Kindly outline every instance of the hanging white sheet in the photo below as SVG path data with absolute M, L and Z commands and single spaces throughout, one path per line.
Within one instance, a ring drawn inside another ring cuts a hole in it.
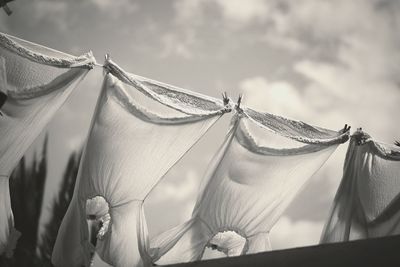
M 321 237 L 321 243 L 338 242 L 360 239 L 393 235 L 400 234 L 400 197 L 400 148 L 396 146 L 380 143 L 371 139 L 369 135 L 359 130 L 352 137 L 348 149 L 344 165 L 343 177 L 335 197 L 332 208 Z
M 225 246 L 217 249 L 221 251 L 227 251 L 230 256 L 265 251 L 270 249 L 269 232 L 283 212 L 299 191 L 314 173 L 318 170 L 334 151 L 339 144 L 345 142 L 348 138 L 348 133 L 338 132 L 314 127 L 298 121 L 290 120 L 267 113 L 260 113 L 246 108 L 235 115 L 232 121 L 231 127 L 222 146 L 212 161 L 202 183 L 203 185 L 191 218 L 189 221 L 158 236 L 150 242 L 150 255 L 157 264 L 169 264 L 200 260 L 206 246 L 218 244 Z M 238 250 L 239 245 L 236 239 L 214 241 L 213 238 L 218 232 L 233 231 L 246 239 L 246 243 L 243 250 Z
M 148 256 L 147 228 L 143 210 L 143 202 L 152 189 L 166 173 L 201 137 L 218 119 L 224 113 L 230 111 L 229 107 L 225 107 L 222 101 L 206 97 L 164 84 L 127 73 L 109 60 L 105 67 L 110 72 L 105 78 L 102 91 L 94 117 L 93 122 L 81 163 L 73 199 L 61 225 L 53 252 L 52 260 L 56 267 L 66 266 L 71 267 L 90 264 L 90 255 L 95 249 L 102 259 L 115 267 L 128 266 L 151 266 L 151 260 Z M 102 222 L 102 226 L 97 237 L 97 248 L 90 244 L 86 220 L 88 216 Z
M 35 44 L 4 34 L 0 32 L 0 93 L 6 101 L 0 104 L 0 207 L 0 255 L 5 252 L 9 257 L 16 242 L 17 232 L 13 227 L 13 216 L 11 210 L 8 179 L 12 171 L 24 153 L 81 80 L 92 67 L 95 61 L 91 53 L 77 57 L 69 55 Z

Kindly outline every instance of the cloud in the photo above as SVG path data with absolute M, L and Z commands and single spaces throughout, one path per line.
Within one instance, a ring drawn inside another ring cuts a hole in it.
M 171 32 L 165 34 L 161 36 L 161 43 L 162 49 L 159 55 L 162 58 L 173 56 L 177 56 L 185 59 L 189 59 L 193 58 L 193 54 L 191 50 L 191 46 L 193 46 L 196 42 L 194 34 L 192 31 L 188 31 L 181 36 L 175 33 Z
M 277 81 L 271 82 L 262 77 L 251 77 L 240 82 L 239 87 L 243 93 L 243 104 L 260 111 L 266 111 L 272 113 L 290 117 L 299 117 L 308 118 L 310 111 L 303 101 L 303 97 L 297 89 L 291 84 L 285 81 Z
M 193 23 L 205 22 L 206 17 L 210 17 L 217 13 L 221 19 L 226 20 L 227 23 L 234 23 L 243 25 L 259 21 L 265 21 L 269 11 L 267 2 L 263 0 L 251 0 L 247 1 L 237 0 L 186 0 L 184 1 L 179 1 L 175 2 L 175 11 L 179 22 L 186 23 L 193 20 Z
M 274 11 L 272 27 L 265 30 L 268 34 L 279 37 L 274 44 L 293 53 L 291 79 L 276 79 L 261 77 L 249 77 L 239 83 L 246 105 L 259 109 L 302 120 L 312 124 L 336 130 L 345 123 L 351 124 L 354 129 L 361 126 L 376 139 L 391 143 L 400 133 L 397 116 L 400 112 L 400 79 L 398 75 L 400 71 L 400 36 L 393 33 L 400 31 L 398 16 L 400 12 L 400 5 L 393 4 L 389 1 L 340 1 L 334 2 L 310 1 L 286 2 L 286 7 L 281 11 Z M 332 193 L 336 191 L 340 178 L 346 146 L 342 145 L 324 167 L 325 171 L 317 174 L 307 188 L 307 195 L 297 199 L 297 203 L 293 203 L 289 211 L 273 230 L 278 248 L 317 243 L 322 223 L 314 218 L 323 216 L 300 216 L 296 210 L 301 210 L 303 214 L 308 214 L 310 196 L 319 196 L 318 202 L 311 205 L 314 212 L 325 214 L 334 198 Z M 321 195 L 321 181 L 329 185 L 323 187 L 325 194 Z
M 190 218 L 197 196 L 200 181 L 199 176 L 195 171 L 190 169 L 185 171 L 175 169 L 171 169 L 172 172 L 155 187 L 145 202 L 145 209 L 150 236 L 155 235 L 172 227 L 184 222 Z M 160 216 L 163 216 L 164 220 L 159 220 Z M 168 217 L 164 215 L 168 213 Z
M 8 25 L 7 16 L 5 12 L 1 9 L 0 10 L 0 31 L 3 32 L 7 32 L 8 30 Z
M 123 16 L 131 15 L 139 10 L 139 5 L 136 3 L 130 0 L 120 0 L 116 1 L 102 0 L 90 0 L 91 3 L 101 11 L 103 12 L 114 19 L 117 19 Z
M 247 24 L 256 21 L 264 21 L 269 13 L 269 8 L 267 2 L 263 0 L 251 0 L 247 1 L 237 0 L 228 0 L 230 1 L 222 0 L 215 0 L 215 4 L 217 4 L 221 10 L 223 17 L 230 22 L 242 24 Z
M 268 7 L 267 2 L 260 0 L 251 0 L 249 1 L 235 0 L 226 1 L 222 0 L 185 0 L 181 1 L 175 1 L 173 6 L 174 18 L 171 25 L 173 32 L 169 31 L 161 36 L 164 47 L 161 55 L 164 57 L 169 56 L 179 56 L 186 59 L 192 59 L 195 57 L 203 56 L 202 50 L 211 50 L 214 55 L 221 56 L 225 55 L 238 46 L 243 42 L 247 42 L 252 39 L 242 35 L 236 35 L 236 31 L 243 31 L 248 30 L 247 26 L 264 22 L 268 14 Z M 234 36 L 235 40 L 233 44 L 230 39 Z
M 324 223 L 319 221 L 315 222 L 302 220 L 294 221 L 287 217 L 282 217 L 270 232 L 270 239 L 272 246 L 274 250 L 278 249 L 282 249 L 295 247 L 308 246 L 318 244 L 323 227 Z
M 400 37 L 392 33 L 400 30 L 399 23 L 395 24 L 390 12 L 383 7 L 377 8 L 375 2 L 356 1 L 322 2 L 318 1 L 300 1 L 288 6 L 284 17 L 280 18 L 279 28 L 282 38 L 295 38 L 308 51 L 319 50 L 320 46 L 327 47 L 326 40 L 335 40 L 335 49 L 326 49 L 325 53 L 330 53 L 316 56 L 311 53 L 301 54 L 298 61 L 293 62 L 293 71 L 306 79 L 306 84 L 299 88 L 285 80 L 268 81 L 264 78 L 250 78 L 240 82 L 242 91 L 248 95 L 248 103 L 259 108 L 263 106 L 272 112 L 278 111 L 284 114 L 291 114 L 295 113 L 296 117 L 302 119 L 329 127 L 335 127 L 340 124 L 350 123 L 354 126 L 364 126 L 366 130 L 385 140 L 399 133 L 398 128 L 393 120 L 394 114 L 400 113 L 400 95 L 398 74 L 400 70 L 399 62 L 400 56 Z M 311 32 L 314 42 L 302 40 L 301 33 L 306 31 Z M 337 14 L 337 16 L 326 16 L 330 12 Z

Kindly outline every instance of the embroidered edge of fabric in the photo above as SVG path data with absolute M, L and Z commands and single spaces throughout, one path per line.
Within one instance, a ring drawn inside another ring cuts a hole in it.
M 189 115 L 185 113 L 185 115 L 180 117 L 177 116 L 173 117 L 169 117 L 161 115 L 156 114 L 150 111 L 136 103 L 132 98 L 125 90 L 122 83 L 120 85 L 119 80 L 111 85 L 115 90 L 112 91 L 112 93 L 117 99 L 120 105 L 127 109 L 130 113 L 144 121 L 152 123 L 167 125 L 174 125 L 195 122 L 214 116 L 221 115 L 219 112 L 206 115 L 199 115 L 197 114 Z
M 292 148 L 282 148 L 282 149 L 263 146 L 258 145 L 254 138 L 249 131 L 245 125 L 240 125 L 235 133 L 235 137 L 239 144 L 251 152 L 258 154 L 270 156 L 292 156 L 306 154 L 320 151 L 329 147 L 331 145 L 319 144 L 309 144 L 298 147 Z
M 343 132 L 338 130 L 338 132 L 322 128 L 312 126 L 303 122 L 289 119 L 268 113 L 261 113 L 248 108 L 243 109 L 243 116 L 248 118 L 260 127 L 280 135 L 297 141 L 303 143 L 310 144 L 329 145 L 345 143 L 349 139 L 350 135 L 349 131 Z M 268 121 L 268 118 L 272 118 L 273 119 Z
M 369 140 L 368 139 L 367 144 L 370 144 L 378 154 L 379 155 L 387 160 L 400 161 L 400 148 L 391 147 L 387 144 L 371 140 Z
M 6 35 L 8 34 L 0 33 L 0 46 L 10 51 L 15 53 L 20 56 L 34 62 L 46 65 L 63 68 L 82 67 L 92 69 L 96 61 L 91 51 L 90 51 L 80 56 L 74 56 L 66 54 L 71 59 L 64 59 L 45 55 L 31 50 L 19 44 L 10 38 Z M 49 48 L 36 44 L 34 44 L 49 50 L 54 50 Z M 12 37 L 16 39 L 20 38 Z
M 71 69 L 57 77 L 51 81 L 47 84 L 30 88 L 23 88 L 18 91 L 8 90 L 7 92 L 8 96 L 14 99 L 23 100 L 30 99 L 43 96 L 55 91 L 70 84 L 80 75 L 85 75 L 86 70 Z
M 369 145 L 379 156 L 387 160 L 400 161 L 400 147 L 393 145 L 388 144 L 373 140 L 369 134 L 365 132 L 360 129 L 358 129 L 351 137 L 351 142 L 352 142 L 357 146 Z
M 202 115 L 223 114 L 231 111 L 230 105 L 224 106 L 221 100 L 216 99 L 180 88 L 172 86 L 146 78 L 131 74 L 126 72 L 111 60 L 107 60 L 104 67 L 114 76 L 123 82 L 131 86 L 160 103 L 171 108 L 189 115 Z M 162 87 L 167 91 L 169 91 L 184 98 L 196 99 L 197 104 L 192 107 L 184 104 L 184 101 L 174 100 L 169 97 L 164 96 L 154 91 L 142 83 L 144 82 L 148 82 L 158 86 Z M 215 109 L 207 109 L 206 102 L 215 106 Z

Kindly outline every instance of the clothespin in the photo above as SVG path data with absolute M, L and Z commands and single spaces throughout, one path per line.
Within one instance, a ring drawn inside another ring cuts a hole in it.
M 236 111 L 240 114 L 244 113 L 243 112 L 242 108 L 240 107 L 243 95 L 241 94 L 240 93 L 237 101 L 237 104 L 235 105 Z
M 223 100 L 223 104 L 225 108 L 224 112 L 231 112 L 232 110 L 231 106 L 229 105 L 230 103 L 230 99 L 228 97 L 226 92 L 223 92 L 222 95 Z
M 400 147 L 400 141 L 397 140 L 396 139 L 394 143 L 395 145 Z
M 3 8 L 7 15 L 10 16 L 12 14 L 12 10 L 8 7 L 7 3 L 15 0 L 0 0 L 0 8 Z
M 352 126 L 348 126 L 346 123 L 342 131 L 344 132 L 342 133 L 345 133 L 349 131 L 351 127 Z
M 237 101 L 237 106 L 236 104 L 237 108 L 240 108 L 240 106 L 242 99 L 243 95 L 241 94 L 240 93 Z
M 0 108 L 4 105 L 7 100 L 7 95 L 4 93 L 0 91 Z M 0 111 L 0 116 L 4 116 L 3 115 Z
M 223 103 L 226 107 L 229 103 L 229 99 L 226 92 L 223 92 L 222 95 L 223 101 Z
M 111 61 L 111 58 L 109 54 L 107 52 L 105 55 L 105 63 L 103 67 L 106 74 L 108 74 L 110 71 L 109 65 L 107 63 L 110 59 Z

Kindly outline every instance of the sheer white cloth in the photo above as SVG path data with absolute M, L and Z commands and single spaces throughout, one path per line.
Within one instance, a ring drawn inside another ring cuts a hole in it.
M 73 199 L 61 225 L 51 259 L 56 266 L 88 266 L 90 262 L 90 254 L 95 248 L 101 259 L 114 266 L 150 266 L 151 260 L 148 256 L 148 239 L 147 228 L 143 210 L 143 202 L 151 190 L 174 164 L 184 155 L 219 118 L 223 114 L 229 110 L 223 105 L 222 101 L 202 96 L 174 87 L 127 73 L 110 61 L 105 66 L 110 72 L 106 77 L 84 153 L 79 172 Z M 86 219 L 88 214 L 102 219 L 109 212 L 109 219 L 99 232 L 96 249 L 89 241 Z
M 334 151 L 338 145 L 348 139 L 348 133 L 336 132 L 314 127 L 300 122 L 286 119 L 267 113 L 261 113 L 248 109 L 244 109 L 234 116 L 230 129 L 222 146 L 212 161 L 203 181 L 203 185 L 191 218 L 188 222 L 174 228 L 154 238 L 151 242 L 151 256 L 157 264 L 168 264 L 193 261 L 201 259 L 205 247 L 211 244 L 218 245 L 213 238 L 217 233 L 225 231 L 234 231 L 246 239 L 246 244 L 242 250 L 238 245 L 237 239 L 232 238 L 218 243 L 224 245 L 219 250 L 228 252 L 230 256 L 265 251 L 270 249 L 269 232 L 289 204 L 311 176 L 318 170 Z
M 8 180 L 12 171 L 27 149 L 67 98 L 72 91 L 85 75 L 94 63 L 94 59 L 90 53 L 77 57 L 69 55 L 35 44 L 4 34 L 0 32 L 0 91 L 7 96 L 7 100 L 0 108 L 0 134 L 1 138 L 0 143 L 0 254 L 5 253 L 9 256 L 16 243 L 17 232 L 13 228 L 13 216 L 11 211 Z
M 321 237 L 321 243 L 336 242 L 400 234 L 400 204 L 399 200 L 400 194 L 400 148 L 396 146 L 380 143 L 371 139 L 368 135 L 361 131 L 357 131 L 352 137 L 348 149 L 344 165 L 343 177 L 335 197 L 332 208 Z

